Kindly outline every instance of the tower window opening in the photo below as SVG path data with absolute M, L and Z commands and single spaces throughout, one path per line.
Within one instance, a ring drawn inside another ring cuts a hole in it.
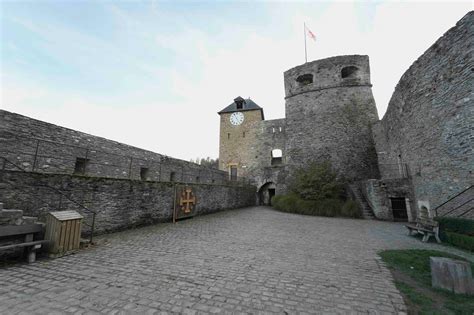
M 79 156 L 76 160 L 73 174 L 85 174 L 86 168 L 89 162 L 89 159 L 83 158 L 79 158 Z
M 176 178 L 176 173 L 175 172 L 171 172 L 170 175 L 170 182 L 175 182 Z
M 304 86 L 313 83 L 313 75 L 311 74 L 304 74 L 297 77 L 296 80 L 297 81 L 299 86 Z
M 228 139 L 230 139 L 230 133 L 227 134 Z
M 244 131 L 243 133 L 243 138 L 245 138 L 245 134 L 246 135 Z
M 149 168 L 141 167 L 140 170 L 140 179 L 145 181 L 149 179 Z
M 271 153 L 272 158 L 271 163 L 271 165 L 278 165 L 282 164 L 282 150 L 280 149 L 273 149 Z
M 245 100 L 241 97 L 240 96 L 235 99 L 234 100 L 237 109 L 243 109 L 245 102 Z
M 350 66 L 342 68 L 341 73 L 341 77 L 344 78 L 353 78 L 357 77 L 359 69 L 360 68 L 358 68 L 354 66 Z

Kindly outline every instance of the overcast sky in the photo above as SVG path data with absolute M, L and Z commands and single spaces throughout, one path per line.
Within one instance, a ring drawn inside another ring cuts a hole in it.
M 372 85 L 380 119 L 384 114 L 394 88 L 401 76 L 416 59 L 472 8 L 472 2 L 395 2 L 377 1 L 352 3 L 344 2 L 277 2 L 115 1 L 1 1 L 1 108 L 49 122 L 187 160 L 198 157 L 217 157 L 219 124 L 217 112 L 232 102 L 236 96 L 249 97 L 264 108 L 266 119 L 284 118 L 283 72 L 304 62 L 303 21 L 317 37 L 316 43 L 308 39 L 308 60 L 348 54 L 367 54 L 370 58 Z

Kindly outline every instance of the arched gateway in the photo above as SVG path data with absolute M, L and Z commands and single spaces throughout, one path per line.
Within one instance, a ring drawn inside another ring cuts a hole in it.
M 263 185 L 262 185 L 258 191 L 258 197 L 260 206 L 261 205 L 271 205 L 271 201 L 274 195 L 275 195 L 276 187 L 275 183 L 272 182 L 268 182 Z

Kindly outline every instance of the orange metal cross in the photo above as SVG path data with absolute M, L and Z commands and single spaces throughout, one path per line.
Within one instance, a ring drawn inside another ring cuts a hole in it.
M 181 210 L 186 214 L 191 212 L 192 210 L 193 205 L 195 205 L 196 201 L 196 199 L 193 193 L 191 188 L 185 188 L 181 193 L 179 204 L 181 206 Z

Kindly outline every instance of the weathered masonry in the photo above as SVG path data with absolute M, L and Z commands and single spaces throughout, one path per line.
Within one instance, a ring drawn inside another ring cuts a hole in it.
M 373 132 L 381 176 L 381 180 L 372 182 L 367 185 L 368 191 L 379 191 L 377 198 L 386 197 L 378 209 L 381 217 L 393 218 L 394 214 L 390 210 L 391 198 L 398 197 L 393 190 L 406 191 L 405 196 L 410 198 L 409 219 L 415 219 L 421 209 L 428 212 L 430 216 L 445 215 L 469 217 L 474 218 L 474 189 L 469 189 L 474 183 L 474 20 L 474 12 L 470 12 L 430 47 L 423 55 L 419 57 L 403 75 L 396 88 L 383 119 L 374 125 Z M 404 178 L 403 182 L 393 180 L 394 177 Z M 381 165 L 393 165 L 389 169 Z
M 94 233 L 101 233 L 124 229 L 137 226 L 172 220 L 172 212 L 174 207 L 175 187 L 178 183 L 121 179 L 98 177 L 88 177 L 63 174 L 49 174 L 15 171 L 0 171 L 0 198 L 7 208 L 23 209 L 25 214 L 43 219 L 47 212 L 61 210 L 76 210 L 85 216 L 85 223 L 82 231 L 87 234 L 90 230 L 93 218 L 92 211 L 96 211 Z M 187 184 L 198 198 L 195 215 L 204 214 L 229 209 L 245 207 L 255 204 L 255 187 L 247 185 L 204 184 Z M 50 186 L 59 189 L 63 194 L 59 194 Z M 87 211 L 84 207 L 91 210 Z
M 167 156 L 73 130 L 5 111 L 0 109 L 0 156 L 15 164 L 6 163 L 6 169 L 16 170 L 20 167 L 25 170 L 43 173 L 58 173 L 113 178 L 121 178 L 156 181 L 173 182 L 206 183 L 224 183 L 228 180 L 227 173 L 217 170 L 204 167 L 197 164 L 173 158 Z
M 0 200 L 6 209 L 23 209 L 25 215 L 43 218 L 46 212 L 62 210 L 77 210 L 85 216 L 85 232 L 89 231 L 93 220 L 95 225 L 95 232 L 106 232 L 144 224 L 171 220 L 174 205 L 176 185 L 185 184 L 190 186 L 198 197 L 196 208 L 196 215 L 220 210 L 255 205 L 255 188 L 241 179 L 230 181 L 226 172 L 204 167 L 199 165 L 76 131 L 5 111 L 0 110 Z
M 474 55 L 473 51 L 474 31 L 474 13 L 470 12 L 423 54 L 403 75 L 395 90 L 383 119 L 379 120 L 371 88 L 369 60 L 367 56 L 354 55 L 332 57 L 303 64 L 286 71 L 284 75 L 286 108 L 286 119 L 264 120 L 263 109 L 252 100 L 239 97 L 220 112 L 220 169 L 234 175 L 244 174 L 253 178 L 259 189 L 259 203 L 269 204 L 272 196 L 286 191 L 286 184 L 295 170 L 312 161 L 329 160 L 340 175 L 349 180 L 351 189 L 366 209 L 379 219 L 415 221 L 421 211 L 428 212 L 429 216 L 446 215 L 468 217 L 474 217 L 474 117 Z

